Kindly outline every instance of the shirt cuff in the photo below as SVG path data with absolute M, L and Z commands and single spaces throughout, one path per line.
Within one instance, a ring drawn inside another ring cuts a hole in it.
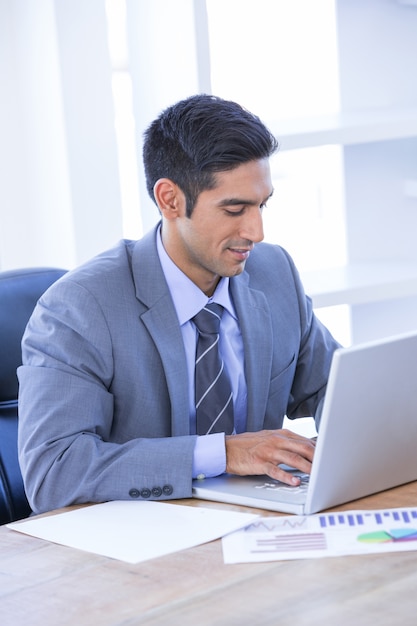
M 193 478 L 204 478 L 217 476 L 225 472 L 226 466 L 226 458 L 225 433 L 216 433 L 209 435 L 205 435 L 197 437 L 194 450 L 193 467 Z

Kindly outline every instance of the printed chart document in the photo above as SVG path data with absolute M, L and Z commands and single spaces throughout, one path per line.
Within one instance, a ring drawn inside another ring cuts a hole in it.
M 249 523 L 258 517 L 257 515 L 198 507 L 185 506 L 152 501 L 141 502 L 121 501 L 112 501 L 50 516 L 7 524 L 8 528 L 49 541 L 128 562 L 136 563 L 175 552 L 216 539 Z
M 300 516 L 262 517 L 242 529 L 223 537 L 222 542 L 223 554 L 225 563 L 234 563 L 300 559 L 359 554 L 417 550 L 417 508 L 403 508 L 373 511 L 361 510 Z

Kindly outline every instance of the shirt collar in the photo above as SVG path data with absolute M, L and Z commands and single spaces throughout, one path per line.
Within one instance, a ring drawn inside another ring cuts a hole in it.
M 209 302 L 215 302 L 222 305 L 236 320 L 237 318 L 229 291 L 229 277 L 222 277 L 219 282 L 213 295 L 209 298 L 178 268 L 168 255 L 162 243 L 161 232 L 160 226 L 157 233 L 157 249 L 163 272 L 171 294 L 180 324 L 181 325 L 187 322 L 193 317 Z

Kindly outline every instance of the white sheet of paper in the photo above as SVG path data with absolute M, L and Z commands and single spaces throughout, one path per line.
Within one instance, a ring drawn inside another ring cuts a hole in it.
M 234 563 L 316 558 L 358 554 L 370 554 L 403 551 L 417 551 L 417 507 L 407 507 L 402 509 L 357 510 L 329 513 L 323 513 L 307 516 L 287 516 L 260 518 L 246 527 L 223 537 L 222 544 L 225 563 Z
M 8 524 L 7 528 L 56 543 L 121 560 L 131 563 L 136 563 L 192 547 L 218 538 L 250 523 L 259 516 L 244 513 L 198 507 L 194 507 L 151 501 L 142 502 L 120 501 L 113 501 L 94 505 L 55 515 Z

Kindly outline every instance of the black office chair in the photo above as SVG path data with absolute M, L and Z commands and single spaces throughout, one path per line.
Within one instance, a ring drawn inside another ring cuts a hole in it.
M 21 339 L 26 325 L 38 299 L 49 286 L 64 274 L 65 270 L 49 268 L 33 268 L 0 272 L 0 525 L 27 517 L 31 511 L 24 490 L 17 453 L 18 389 L 16 370 L 21 364 Z

